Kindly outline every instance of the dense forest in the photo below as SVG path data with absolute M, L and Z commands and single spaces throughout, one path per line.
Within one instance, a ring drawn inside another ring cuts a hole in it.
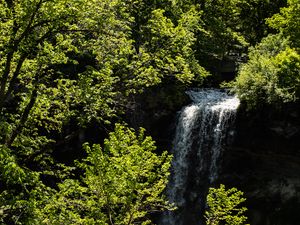
M 160 211 L 176 210 L 176 206 L 168 202 L 164 194 L 170 172 L 172 157 L 169 151 L 173 147 L 157 144 L 160 140 L 150 137 L 151 130 L 135 127 L 130 118 L 139 101 L 152 92 L 168 86 L 172 88 L 172 96 L 165 100 L 166 107 L 175 107 L 169 101 L 180 101 L 177 92 L 182 93 L 192 87 L 225 87 L 238 95 L 246 111 L 254 111 L 266 107 L 282 110 L 288 104 L 297 103 L 300 93 L 300 4 L 299 0 L 95 0 L 0 0 L 0 224 L 155 224 Z M 225 224 L 245 224 L 245 217 L 238 215 Z M 221 72 L 225 62 L 235 65 L 231 75 Z M 236 189 L 231 190 L 237 194 L 229 204 L 240 203 L 244 200 Z M 208 211 L 207 224 L 220 224 L 217 220 L 213 222 Z M 224 198 L 226 191 L 222 185 L 219 190 Z

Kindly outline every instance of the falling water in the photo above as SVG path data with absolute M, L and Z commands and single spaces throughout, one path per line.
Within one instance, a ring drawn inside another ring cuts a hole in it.
M 200 221 L 200 205 L 205 203 L 204 199 L 205 197 L 201 192 L 216 180 L 219 170 L 218 166 L 224 146 L 233 133 L 230 129 L 234 121 L 237 108 L 239 104 L 239 100 L 234 96 L 230 96 L 224 91 L 212 89 L 204 89 L 200 90 L 187 91 L 187 93 L 194 103 L 183 108 L 180 113 L 176 129 L 176 133 L 173 145 L 173 153 L 174 157 L 172 167 L 172 175 L 168 187 L 167 195 L 171 203 L 175 203 L 178 208 L 175 212 L 171 212 L 164 215 L 161 224 L 166 225 L 172 225 L 199 224 L 198 219 L 190 218 L 198 215 Z

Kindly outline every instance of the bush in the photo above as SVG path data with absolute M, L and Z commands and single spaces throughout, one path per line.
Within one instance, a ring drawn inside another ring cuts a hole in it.
M 245 224 L 246 219 L 248 218 L 242 214 L 247 210 L 245 207 L 241 207 L 240 204 L 247 200 L 241 196 L 243 196 L 243 192 L 239 191 L 235 188 L 233 188 L 226 190 L 224 185 L 220 185 L 220 188 L 210 188 L 209 193 L 207 197 L 207 204 L 209 209 L 205 212 L 206 224 L 209 225 L 227 224 L 232 225 L 240 225 Z
M 270 35 L 254 48 L 250 49 L 249 57 L 249 61 L 240 68 L 237 78 L 232 84 L 234 92 L 237 93 L 241 100 L 247 103 L 248 108 L 252 108 L 265 104 L 276 105 L 280 105 L 284 103 L 294 101 L 299 97 L 300 79 L 300 56 L 296 50 L 290 47 L 290 43 L 288 39 L 283 37 L 280 33 L 276 35 Z
M 90 147 L 87 143 L 84 147 L 88 154 L 87 158 L 78 165 L 84 172 L 83 178 L 78 180 L 72 179 L 68 179 L 59 185 L 59 190 L 39 205 L 36 209 L 36 217 L 35 224 L 97 224 L 150 224 L 149 215 L 154 212 L 172 209 L 172 207 L 163 195 L 168 179 L 171 156 L 164 152 L 161 156 L 155 153 L 155 144 L 151 137 L 145 136 L 143 128 L 137 135 L 133 130 L 117 124 L 114 132 L 110 133 L 109 138 L 105 140 L 103 148 L 97 143 Z

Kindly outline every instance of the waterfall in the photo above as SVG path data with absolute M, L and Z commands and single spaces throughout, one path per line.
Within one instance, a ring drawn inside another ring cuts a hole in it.
M 170 202 L 175 203 L 178 208 L 175 212 L 169 212 L 164 215 L 161 221 L 162 225 L 185 225 L 200 224 L 201 205 L 205 204 L 205 193 L 208 187 L 217 179 L 219 170 L 218 166 L 223 149 L 228 139 L 233 136 L 233 131 L 229 129 L 232 127 L 239 102 L 237 97 L 228 95 L 225 91 L 212 89 L 191 90 L 187 92 L 193 103 L 185 107 L 181 110 L 176 127 L 176 132 L 173 144 L 173 151 L 172 174 L 168 185 L 167 194 Z

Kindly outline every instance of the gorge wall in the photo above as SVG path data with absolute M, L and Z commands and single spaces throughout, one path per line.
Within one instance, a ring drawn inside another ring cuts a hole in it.
M 228 146 L 223 156 L 222 171 L 219 182 L 230 186 L 234 186 L 244 191 L 247 199 L 248 214 L 250 224 L 255 225 L 294 225 L 299 224 L 300 218 L 300 117 L 300 111 L 299 104 L 286 105 L 283 109 L 264 108 L 258 111 L 248 112 L 241 107 L 238 114 L 236 122 L 236 135 L 235 140 L 232 146 Z

